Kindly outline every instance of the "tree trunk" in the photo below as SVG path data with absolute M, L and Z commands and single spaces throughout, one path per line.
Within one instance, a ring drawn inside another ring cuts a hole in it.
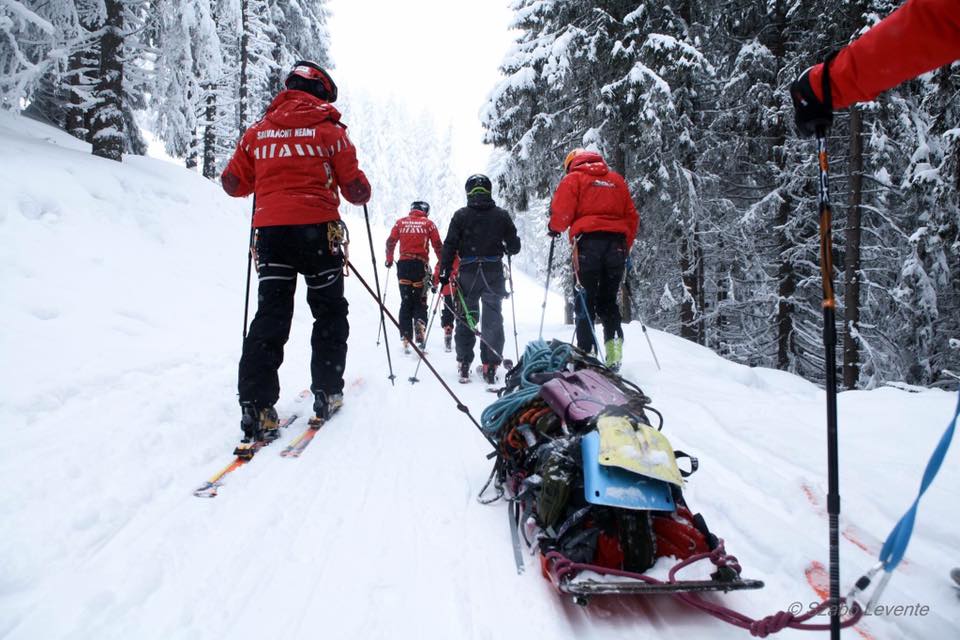
M 83 71 L 86 51 L 81 51 L 70 55 L 68 63 L 68 71 L 65 78 L 68 96 L 68 104 L 66 110 L 65 130 L 71 135 L 80 140 L 86 140 L 88 135 L 86 110 L 83 105 L 85 92 L 83 91 L 84 81 L 84 75 Z
M 205 112 L 205 126 L 203 140 L 203 165 L 202 172 L 204 177 L 210 179 L 215 179 L 217 172 L 217 163 L 216 152 L 217 140 L 215 123 L 217 110 L 216 91 L 215 86 L 211 83 L 207 88 L 207 92 Z
M 574 279 L 572 273 L 564 277 L 564 298 L 565 302 L 564 307 L 564 323 L 567 325 L 573 325 L 575 322 L 575 304 L 576 304 L 574 288 Z
M 73 136 L 87 142 L 91 141 L 90 125 L 91 121 L 90 94 L 91 82 L 88 73 L 98 67 L 100 57 L 95 44 L 91 43 L 89 47 L 76 51 L 70 55 L 67 64 L 68 68 L 64 78 L 66 86 L 67 98 L 65 130 Z M 100 28 L 99 24 L 86 20 L 84 16 L 97 15 L 84 2 L 76 2 L 80 18 L 80 26 L 83 34 L 88 34 Z
M 794 307 L 792 299 L 796 289 L 796 274 L 794 266 L 786 254 L 793 246 L 783 229 L 789 220 L 790 203 L 788 198 L 784 197 L 777 214 L 776 226 L 780 229 L 777 233 L 777 242 L 780 252 L 780 260 L 778 270 L 777 340 L 778 345 L 777 360 L 777 368 L 783 370 L 790 370 L 794 348 L 793 315 Z
M 241 0 L 241 26 L 240 47 L 239 51 L 240 59 L 239 106 L 239 128 L 240 134 L 238 139 L 242 137 L 247 127 L 248 93 L 249 85 L 248 70 L 249 40 L 249 0 Z
M 199 147 L 198 130 L 195 126 L 191 132 L 190 145 L 185 160 L 185 167 L 194 171 L 199 165 Z
M 862 138 L 862 113 L 856 106 L 850 109 L 850 146 L 849 183 L 850 187 L 849 208 L 845 233 L 846 254 L 845 259 L 844 311 L 843 372 L 843 384 L 848 389 L 856 388 L 859 380 L 860 368 L 860 358 L 858 336 L 860 315 L 861 219 L 863 157 Z
M 679 263 L 683 285 L 685 290 L 680 309 L 680 336 L 694 342 L 700 343 L 699 326 L 697 317 L 699 312 L 697 307 L 700 297 L 697 274 L 698 268 L 696 257 L 696 241 L 691 239 L 691 234 L 683 232 L 683 236 L 680 243 L 680 254 Z
M 106 20 L 100 42 L 100 76 L 96 92 L 96 106 L 91 123 L 92 151 L 94 155 L 121 162 L 124 145 L 124 124 L 122 108 L 123 92 L 123 0 L 105 0 Z
M 699 225 L 696 225 L 694 232 L 695 243 L 694 252 L 696 263 L 696 283 L 698 312 L 697 327 L 698 336 L 697 343 L 702 345 L 706 345 L 706 324 L 705 317 L 707 312 L 705 290 L 705 263 L 702 239 L 700 234 Z

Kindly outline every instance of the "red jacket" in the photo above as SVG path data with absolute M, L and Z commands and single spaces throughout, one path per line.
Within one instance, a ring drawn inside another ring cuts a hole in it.
M 386 258 L 389 263 L 393 262 L 395 248 L 399 240 L 400 248 L 400 259 L 420 259 L 426 262 L 429 260 L 429 248 L 431 244 L 439 262 L 442 246 L 437 227 L 428 219 L 427 214 L 419 210 L 412 210 L 407 216 L 398 220 L 393 227 L 386 243 Z
M 635 239 L 639 222 L 639 217 L 623 177 L 609 169 L 600 155 L 591 151 L 579 155 L 571 162 L 569 173 L 560 181 L 551 203 L 550 230 L 560 232 L 568 228 L 571 241 L 579 234 L 600 231 L 605 231 L 624 234 L 629 250 Z
M 833 109 L 841 109 L 858 102 L 872 100 L 881 92 L 927 71 L 937 68 L 960 58 L 960 0 L 909 0 L 903 5 L 842 50 L 831 63 L 830 75 Z M 822 63 L 810 70 L 809 81 L 818 99 L 822 100 Z
M 347 136 L 346 126 L 340 123 L 340 113 L 331 105 L 305 92 L 286 89 L 276 96 L 263 119 L 251 126 L 245 133 L 221 178 L 222 187 L 231 196 L 240 197 L 255 193 L 256 203 L 253 227 L 323 223 L 340 219 L 338 187 L 348 201 L 355 204 L 364 204 L 370 199 L 370 186 L 365 175 L 358 167 L 355 148 Z

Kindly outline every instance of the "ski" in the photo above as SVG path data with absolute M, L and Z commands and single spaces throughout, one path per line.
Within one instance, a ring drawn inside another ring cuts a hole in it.
M 809 585 L 821 600 L 829 600 L 829 572 L 826 566 L 822 563 L 818 561 L 813 561 L 805 568 L 805 575 Z M 872 640 L 874 638 L 862 622 L 852 628 L 859 636 L 865 640 Z
M 850 523 L 841 523 L 841 536 L 855 546 L 870 556 L 879 557 L 883 542 L 868 532 Z M 817 513 L 826 518 L 828 514 L 822 496 L 822 492 L 817 490 L 810 484 L 805 481 L 801 483 L 801 488 L 809 504 L 814 508 Z M 906 559 L 902 563 L 905 569 L 910 564 Z
M 319 431 L 339 411 L 339 407 L 326 419 L 320 419 L 315 417 L 310 419 L 308 427 L 298 436 L 287 445 L 280 453 L 281 456 L 287 458 L 298 458 L 307 447 Z
M 217 497 L 219 488 L 223 485 L 224 478 L 231 473 L 251 461 L 260 450 L 278 438 L 269 440 L 259 440 L 252 443 L 242 444 L 235 449 L 235 459 L 218 472 L 206 482 L 192 492 L 195 497 L 209 498 Z M 294 413 L 281 421 L 277 432 L 279 438 L 279 429 L 285 428 L 291 425 L 299 418 L 298 414 Z
M 217 496 L 219 487 L 222 486 L 225 477 L 251 460 L 259 450 L 268 445 L 280 436 L 281 429 L 288 427 L 299 418 L 299 414 L 295 412 L 281 420 L 277 433 L 277 437 L 268 441 L 258 441 L 251 443 L 241 443 L 234 451 L 235 459 L 198 488 L 194 490 L 193 495 L 197 497 L 212 498 Z M 313 395 L 310 389 L 304 389 L 295 397 L 295 402 L 299 403 Z

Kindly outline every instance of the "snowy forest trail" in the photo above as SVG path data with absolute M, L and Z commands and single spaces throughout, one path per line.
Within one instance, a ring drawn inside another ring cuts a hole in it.
M 383 348 L 375 345 L 378 309 L 354 277 L 347 280 L 351 327 L 344 407 L 297 460 L 280 458 L 279 449 L 306 425 L 300 420 L 250 464 L 230 475 L 215 500 L 195 499 L 191 491 L 227 462 L 239 434 L 235 389 L 242 306 L 242 253 L 247 202 L 229 202 L 210 184 L 162 162 L 110 166 L 34 138 L 19 149 L 25 179 L 0 198 L 9 203 L 0 226 L 22 240 L 2 261 L 3 354 L 22 365 L 18 376 L 7 369 L 0 404 L 5 444 L 0 458 L 0 639 L 43 638 L 429 638 L 572 637 L 745 638 L 749 635 L 664 598 L 596 598 L 586 610 L 558 597 L 529 556 L 524 576 L 514 570 L 505 507 L 480 505 L 474 500 L 490 471 L 489 446 L 424 367 L 410 386 L 416 358 L 400 354 L 396 330 L 388 327 L 397 382 L 389 384 Z M 702 466 L 686 488 L 687 499 L 742 562 L 745 576 L 767 582 L 761 591 L 709 597 L 758 617 L 816 597 L 803 576 L 810 561 L 826 562 L 827 522 L 803 490 L 825 491 L 823 392 L 789 373 L 731 364 L 699 345 L 650 329 L 663 370 L 655 369 L 639 325 L 626 326 L 624 375 L 639 384 L 666 418 L 664 431 L 674 446 L 698 456 Z M 927 457 L 952 410 L 954 396 L 940 391 L 907 392 L 885 388 L 840 394 L 843 521 L 882 538 L 912 499 Z M 927 616 L 869 619 L 863 626 L 875 639 L 951 637 L 960 623 L 960 609 L 945 575 L 957 558 L 959 468 L 954 450 L 921 508 L 906 570 L 898 572 L 885 598 L 890 604 L 926 604 Z M 281 373 L 280 413 L 309 408 L 295 399 L 308 382 L 310 319 L 301 282 L 294 324 Z M 455 385 L 454 356 L 442 351 L 441 331 L 433 327 L 430 358 L 477 418 L 493 397 L 478 383 Z M 520 347 L 537 335 L 543 284 L 518 272 L 515 276 Z M 44 192 L 26 178 L 42 164 L 74 198 L 49 194 L 64 213 L 52 218 L 23 216 L 24 203 Z M 353 261 L 368 281 L 371 275 L 362 217 L 352 208 L 345 217 L 353 233 Z M 841 545 L 845 587 L 874 560 L 847 538 Z M 569 339 L 572 328 L 561 324 L 560 297 L 551 295 L 545 336 Z M 97 199 L 69 181 L 69 175 L 98 177 Z M 396 311 L 396 280 L 382 282 Z M 508 306 L 506 356 L 514 356 Z M 52 257 L 47 265 L 33 259 L 36 250 Z M 101 269 L 104 260 L 123 260 L 117 268 Z M 808 635 L 786 630 L 777 637 L 802 638 Z

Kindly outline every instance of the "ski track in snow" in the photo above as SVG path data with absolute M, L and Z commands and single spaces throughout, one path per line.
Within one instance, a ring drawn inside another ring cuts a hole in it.
M 21 242 L 0 260 L 0 354 L 6 366 L 0 409 L 5 438 L 0 461 L 0 638 L 397 638 L 750 637 L 668 598 L 595 598 L 586 610 L 556 595 L 529 554 L 522 577 L 514 569 L 504 505 L 482 506 L 474 499 L 490 471 L 489 447 L 424 366 L 411 386 L 416 357 L 401 355 L 396 330 L 388 328 L 397 381 L 391 388 L 382 347 L 374 345 L 380 315 L 355 278 L 347 278 L 351 326 L 345 404 L 297 460 L 279 457 L 280 448 L 305 427 L 311 401 L 295 401 L 308 382 L 310 316 L 300 287 L 294 324 L 281 373 L 280 413 L 301 412 L 301 418 L 250 464 L 229 475 L 215 500 L 196 499 L 190 492 L 226 463 L 240 434 L 235 396 L 247 203 L 229 200 L 213 185 L 172 165 L 133 157 L 120 166 L 88 156 L 80 144 L 37 124 L 0 114 L 0 136 L 9 142 L 18 165 L 2 167 L 13 180 L 0 188 L 0 232 Z M 826 484 L 823 391 L 787 373 L 739 366 L 671 335 L 649 331 L 664 370 L 656 371 L 639 325 L 626 326 L 624 375 L 640 385 L 665 417 L 664 431 L 674 446 L 699 457 L 702 466 L 687 485 L 687 499 L 744 565 L 744 576 L 767 581 L 765 590 L 707 596 L 756 617 L 817 598 L 803 576 L 810 561 L 827 561 L 827 528 L 821 505 Z M 839 395 L 843 524 L 881 541 L 918 488 L 923 467 L 953 408 L 953 395 L 935 391 L 912 393 L 886 388 Z M 927 617 L 868 619 L 860 626 L 874 638 L 948 638 L 960 627 L 960 606 L 945 574 L 958 560 L 957 452 L 955 446 L 920 510 L 906 570 L 897 571 L 883 602 L 930 605 Z M 438 320 L 430 338 L 430 359 L 476 417 L 493 398 L 479 381 L 456 385 L 454 355 L 443 352 Z M 520 345 L 536 337 L 542 296 L 541 284 L 517 272 Z M 840 541 L 844 589 L 875 561 L 851 540 Z M 352 207 L 345 217 L 353 232 L 352 260 L 371 281 L 362 219 Z M 571 327 L 548 322 L 544 335 L 569 339 Z M 551 295 L 549 318 L 560 317 L 560 299 Z M 504 356 L 515 358 L 509 326 Z M 787 630 L 776 637 L 801 638 L 808 635 Z M 819 492 L 819 508 L 804 492 Z

